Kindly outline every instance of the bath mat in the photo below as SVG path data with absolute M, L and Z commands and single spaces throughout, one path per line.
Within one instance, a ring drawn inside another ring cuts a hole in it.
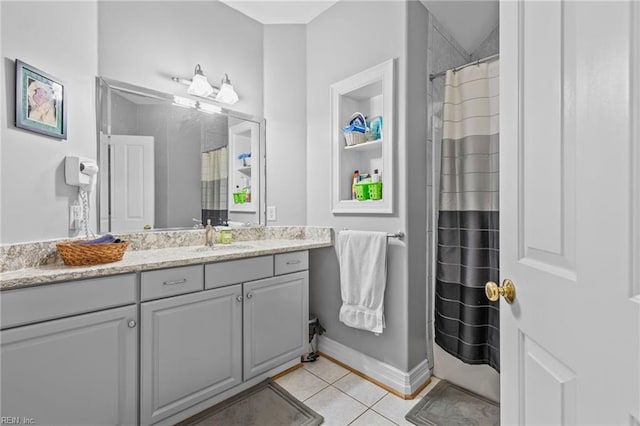
M 452 426 L 456 425 L 465 426 L 471 425 L 480 426 L 496 426 L 500 424 L 500 409 L 498 404 L 443 380 L 438 383 L 430 392 L 408 412 L 404 419 L 414 424 L 421 426 Z
M 316 426 L 322 424 L 325 419 L 298 400 L 271 379 L 267 379 L 262 382 L 234 396 L 179 423 L 178 426 L 251 426 L 255 425 L 276 426 L 284 425 L 299 426 Z

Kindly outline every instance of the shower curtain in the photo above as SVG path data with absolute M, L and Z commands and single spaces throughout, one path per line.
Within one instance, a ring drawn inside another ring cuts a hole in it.
M 485 295 L 484 288 L 486 282 L 499 280 L 499 99 L 498 60 L 490 63 L 475 64 L 456 71 L 449 70 L 446 75 L 443 111 L 443 128 L 438 223 L 435 295 L 435 342 L 445 350 L 467 364 L 488 364 L 499 372 L 499 302 L 489 302 Z
M 202 223 L 206 224 L 208 219 L 211 219 L 211 225 L 217 225 L 228 220 L 228 147 L 223 147 L 218 149 L 202 153 L 201 170 L 201 193 L 202 215 Z

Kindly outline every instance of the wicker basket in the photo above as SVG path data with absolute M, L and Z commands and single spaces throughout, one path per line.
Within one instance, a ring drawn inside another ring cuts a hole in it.
M 71 266 L 84 266 L 108 263 L 120 261 L 123 257 L 129 243 L 126 241 L 118 243 L 90 244 L 78 244 L 80 240 L 65 242 L 55 244 L 65 264 Z
M 344 132 L 344 134 L 345 142 L 347 146 L 351 146 L 367 142 L 368 138 L 366 134 L 353 131 L 355 132 Z

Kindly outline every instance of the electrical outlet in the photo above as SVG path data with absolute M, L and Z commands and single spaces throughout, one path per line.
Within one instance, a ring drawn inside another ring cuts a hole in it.
M 69 229 L 74 230 L 80 228 L 80 222 L 82 218 L 82 209 L 80 205 L 69 205 Z
M 270 221 L 275 221 L 277 220 L 276 207 L 274 206 L 267 206 L 267 220 Z

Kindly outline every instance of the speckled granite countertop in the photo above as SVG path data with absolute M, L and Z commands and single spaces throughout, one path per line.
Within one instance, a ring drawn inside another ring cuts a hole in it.
M 58 262 L 8 271 L 0 273 L 0 290 L 4 290 L 56 282 L 96 277 L 149 270 L 229 260 L 333 246 L 330 229 L 325 230 L 316 228 L 311 235 L 303 235 L 299 234 L 293 237 L 286 232 L 267 235 L 265 239 L 235 241 L 230 245 L 217 244 L 212 248 L 201 245 L 180 246 L 134 250 L 128 249 L 122 261 L 101 265 L 85 266 L 67 266 Z

